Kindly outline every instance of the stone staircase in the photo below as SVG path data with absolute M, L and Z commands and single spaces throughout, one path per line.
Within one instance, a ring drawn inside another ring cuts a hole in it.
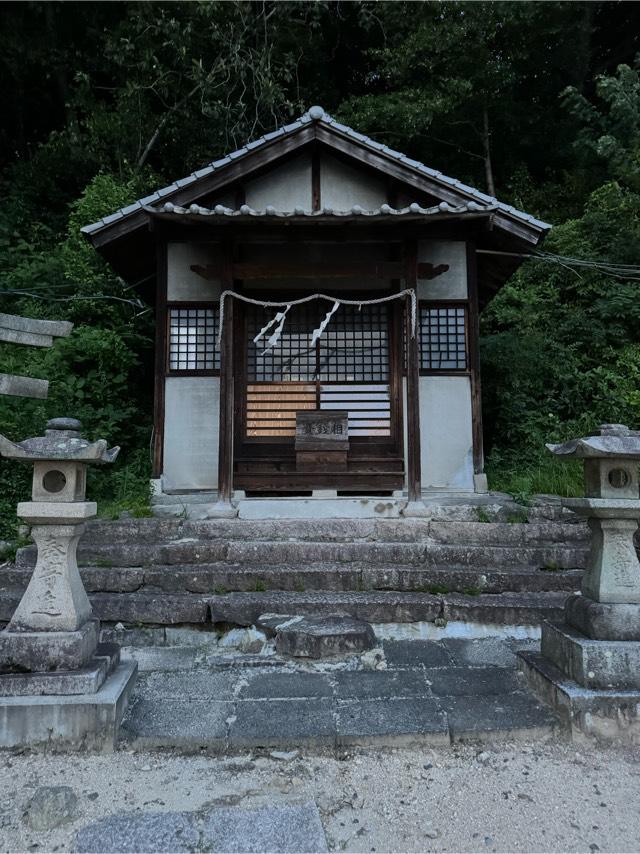
M 507 625 L 537 625 L 541 618 L 559 618 L 565 596 L 579 587 L 588 546 L 588 528 L 578 523 L 536 516 L 528 522 L 485 522 L 445 518 L 414 519 L 216 520 L 148 519 L 92 522 L 80 544 L 77 559 L 96 614 L 103 622 L 139 626 L 251 625 L 265 612 L 321 615 L 344 612 L 373 623 L 398 623 L 452 621 Z M 0 567 L 0 622 L 8 621 L 28 581 L 35 558 L 34 546 L 19 550 L 15 564 Z

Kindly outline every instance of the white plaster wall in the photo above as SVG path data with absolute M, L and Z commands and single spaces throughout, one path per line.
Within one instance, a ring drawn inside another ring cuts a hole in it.
M 305 154 L 247 183 L 245 190 L 245 196 L 246 204 L 257 210 L 263 210 L 269 205 L 283 211 L 292 211 L 297 207 L 310 211 L 312 207 L 311 172 L 311 158 L 309 154 Z
M 419 383 L 422 490 L 447 488 L 458 491 L 473 491 L 473 453 L 471 391 L 469 376 L 422 376 Z
M 466 299 L 468 294 L 467 279 L 466 242 L 461 241 L 423 240 L 418 242 L 418 261 L 431 263 L 436 266 L 442 264 L 449 265 L 449 270 L 439 275 L 434 279 L 426 280 L 418 279 L 417 286 L 418 298 L 428 300 Z
M 191 270 L 191 265 L 220 265 L 222 260 L 221 251 L 219 244 L 177 242 L 168 243 L 167 252 L 167 300 L 172 301 L 196 301 L 215 300 L 219 298 L 221 287 L 219 281 L 205 279 Z
M 182 376 L 165 378 L 165 413 L 163 491 L 174 492 L 193 490 L 216 490 L 218 477 L 219 399 L 219 377 Z
M 321 206 L 325 208 L 329 207 L 335 210 L 350 210 L 355 204 L 366 210 L 372 210 L 378 208 L 387 201 L 387 191 L 385 181 L 348 165 L 324 153 L 321 158 L 320 169 L 321 191 Z

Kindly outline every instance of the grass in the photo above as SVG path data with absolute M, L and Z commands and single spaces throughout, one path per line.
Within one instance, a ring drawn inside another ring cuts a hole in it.
M 493 521 L 493 517 L 484 507 L 480 506 L 475 509 L 477 521 L 483 523 L 489 523 Z
M 584 495 L 583 465 L 578 460 L 560 460 L 549 455 L 534 461 L 515 464 L 499 458 L 494 461 L 489 456 L 486 466 L 490 489 L 510 494 L 516 502 L 524 506 L 528 506 L 533 495 L 547 494 L 565 497 L 578 497 Z

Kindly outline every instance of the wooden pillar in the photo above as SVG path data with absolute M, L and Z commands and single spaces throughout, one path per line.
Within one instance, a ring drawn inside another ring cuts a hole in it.
M 405 308 L 405 328 L 407 364 L 407 476 L 409 505 L 421 501 L 421 463 L 420 430 L 419 379 L 419 349 L 418 332 L 413 325 L 411 300 L 407 298 Z M 405 242 L 405 287 L 416 292 L 417 286 L 417 242 L 413 240 Z
M 479 346 L 479 312 L 476 249 L 475 244 L 467 242 L 467 272 L 469 311 L 469 364 L 471 383 L 472 425 L 474 475 L 482 475 L 484 470 L 483 435 L 481 395 L 480 363 Z M 474 478 L 477 491 L 487 491 L 485 478 Z
M 154 388 L 154 425 L 152 455 L 152 476 L 157 479 L 162 475 L 163 469 L 164 426 L 165 414 L 165 386 L 167 366 L 167 241 L 159 236 L 156 237 L 156 295 L 155 318 L 155 365 Z
M 233 441 L 234 419 L 233 331 L 234 303 L 232 297 L 227 296 L 224 301 L 224 311 L 221 346 L 219 417 L 218 495 L 216 515 L 237 515 L 237 511 L 231 505 L 233 490 Z M 222 290 L 231 290 L 233 285 L 231 247 L 226 247 L 225 252 L 222 281 Z

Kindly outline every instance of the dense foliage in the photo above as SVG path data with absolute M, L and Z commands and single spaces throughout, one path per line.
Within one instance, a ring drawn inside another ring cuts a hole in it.
M 81 238 L 78 227 L 193 169 L 319 103 L 349 124 L 442 170 L 556 224 L 545 248 L 561 255 L 636 265 L 640 259 L 640 83 L 634 54 L 636 4 L 619 2 L 440 3 L 364 2 L 263 2 L 102 3 L 42 2 L 4 3 L 0 58 L 2 77 L 0 252 L 2 310 L 75 321 L 74 334 L 48 351 L 2 346 L 0 369 L 51 379 L 48 401 L 0 400 L 0 430 L 15 439 L 41 431 L 45 418 L 58 413 L 81 417 L 89 434 L 102 434 L 125 448 L 111 474 L 100 473 L 91 488 L 105 500 L 141 513 L 146 503 L 151 411 L 151 313 Z M 482 320 L 485 424 L 491 484 L 525 494 L 538 489 L 575 490 L 575 471 L 551 477 L 542 452 L 543 441 L 590 429 L 602 420 L 621 420 L 640 427 L 640 356 L 638 278 L 613 277 L 597 270 L 530 260 L 489 306 Z M 0 515 L 10 527 L 18 494 L 24 494 L 27 472 L 3 463 L 0 467 Z

